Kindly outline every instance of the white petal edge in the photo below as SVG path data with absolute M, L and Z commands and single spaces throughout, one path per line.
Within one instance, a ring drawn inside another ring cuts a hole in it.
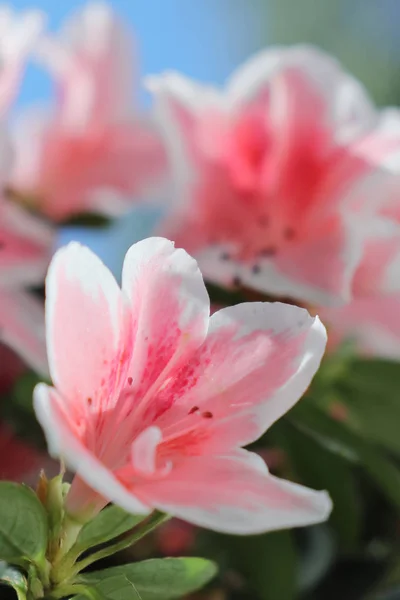
M 318 317 L 311 317 L 307 310 L 291 305 L 278 302 L 271 303 L 261 302 L 251 302 L 229 307 L 214 313 L 210 321 L 210 333 L 225 323 L 236 322 L 241 324 L 240 336 L 249 334 L 254 331 L 261 330 L 270 331 L 274 334 L 286 334 L 294 338 L 304 334 L 305 338 L 299 350 L 297 371 L 273 395 L 255 407 L 249 409 L 257 419 L 260 429 L 260 435 L 266 431 L 272 424 L 282 416 L 300 399 L 307 389 L 319 367 L 324 353 L 327 341 L 326 329 Z M 249 440 L 245 443 L 249 443 L 255 440 Z
M 77 242 L 72 242 L 58 250 L 54 255 L 48 270 L 46 281 L 46 306 L 45 310 L 47 350 L 50 372 L 54 383 L 59 387 L 59 380 L 53 340 L 53 328 L 60 326 L 55 321 L 54 314 L 58 293 L 62 294 L 64 290 L 60 289 L 58 278 L 59 270 L 64 269 L 65 276 L 70 280 L 76 282 L 82 287 L 82 294 L 87 294 L 95 299 L 99 289 L 103 292 L 113 310 L 110 311 L 114 320 L 112 324 L 114 339 L 109 341 L 116 346 L 119 340 L 120 330 L 120 322 L 119 303 L 121 296 L 121 291 L 115 279 L 109 270 L 97 256 L 87 247 Z
M 160 273 L 164 272 L 169 276 L 176 276 L 181 280 L 179 294 L 190 300 L 187 307 L 187 311 L 180 315 L 180 324 L 183 328 L 194 314 L 204 317 L 204 336 L 208 328 L 208 319 L 210 311 L 210 303 L 208 293 L 201 272 L 195 259 L 190 256 L 184 249 L 176 249 L 173 242 L 161 237 L 151 237 L 140 241 L 130 247 L 125 257 L 122 272 L 122 289 L 133 304 L 135 299 L 135 281 L 137 277 L 150 261 L 157 259 L 162 267 Z

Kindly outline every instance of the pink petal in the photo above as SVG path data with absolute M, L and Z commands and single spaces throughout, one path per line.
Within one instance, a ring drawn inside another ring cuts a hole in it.
M 27 10 L 19 14 L 14 12 L 10 7 L 2 5 L 0 8 L 0 50 L 1 70 L 0 75 L 0 114 L 3 118 L 18 94 L 20 83 L 28 56 L 32 51 L 44 26 L 45 20 L 44 14 L 38 10 Z
M 30 215 L 19 207 L 8 203 L 4 203 L 0 208 L 1 215 L 0 226 L 0 282 L 6 285 L 15 284 L 35 284 L 42 283 L 50 259 L 55 237 L 55 229 L 47 225 L 38 219 Z
M 107 467 L 92 453 L 82 443 L 76 431 L 76 427 L 64 405 L 64 401 L 54 389 L 43 384 L 38 384 L 34 392 L 34 406 L 37 417 L 46 434 L 50 454 L 55 457 L 62 457 L 68 466 L 78 474 L 72 485 L 66 501 L 68 510 L 72 513 L 79 511 L 84 507 L 88 511 L 97 512 L 110 501 L 114 502 L 129 512 L 136 513 L 147 513 L 151 510 L 126 489 Z
M 163 430 L 164 438 L 160 446 L 163 456 L 173 458 L 177 452 L 184 454 L 206 454 L 226 451 L 238 445 L 245 445 L 255 440 L 273 423 L 292 407 L 306 390 L 320 363 L 326 345 L 326 332 L 318 318 L 311 318 L 305 309 L 279 303 L 251 303 L 238 305 L 220 310 L 211 317 L 209 333 L 206 340 L 190 362 L 158 393 L 157 402 L 162 405 L 168 400 L 173 403 L 170 411 L 154 423 Z
M 329 497 L 325 492 L 316 492 L 296 484 L 269 475 L 264 462 L 257 456 L 243 450 L 227 456 L 195 457 L 184 460 L 172 470 L 165 481 L 143 481 L 136 491 L 141 500 L 159 509 L 202 527 L 206 527 L 220 532 L 246 535 L 287 528 L 314 524 L 328 519 L 332 506 Z
M 359 82 L 342 68 L 339 62 L 318 48 L 303 44 L 291 46 L 278 46 L 263 50 L 252 57 L 240 67 L 231 77 L 228 82 L 228 93 L 233 104 L 242 104 L 265 92 L 265 88 L 271 83 L 276 76 L 288 69 L 293 69 L 304 76 L 323 96 L 331 111 L 331 121 L 339 125 L 338 134 L 339 138 L 347 137 L 369 129 L 376 122 L 376 113 L 374 107 L 365 90 Z
M 46 282 L 46 295 L 47 344 L 50 369 L 53 380 L 61 394 L 70 402 L 68 410 L 75 412 L 77 416 L 88 409 L 88 403 L 94 408 L 105 407 L 117 397 L 120 386 L 126 383 L 125 373 L 131 357 L 132 333 L 128 307 L 112 274 L 90 250 L 77 243 L 72 243 L 56 253 L 50 266 Z
M 42 40 L 38 50 L 38 56 L 54 75 L 60 88 L 60 110 L 68 127 L 88 124 L 88 120 L 111 120 L 115 122 L 131 112 L 133 104 L 133 97 L 135 68 L 133 57 L 133 43 L 124 25 L 113 12 L 112 7 L 102 2 L 92 2 L 79 10 L 70 18 L 59 38 L 46 37 Z
M 349 340 L 354 342 L 359 351 L 367 355 L 376 356 L 390 359 L 399 360 L 400 356 L 400 325 L 399 321 L 400 305 L 400 292 L 388 294 L 373 295 L 352 300 L 349 304 L 336 310 L 322 310 L 322 315 L 328 327 L 329 333 L 329 347 L 332 351 L 342 341 Z
M 16 351 L 26 362 L 30 366 L 43 375 L 48 377 L 48 367 L 45 340 L 44 315 L 43 303 L 31 295 L 21 290 L 8 289 L 3 287 L 0 291 L 0 336 L 1 340 Z
M 122 278 L 122 289 L 129 298 L 133 317 L 134 347 L 129 374 L 132 378 L 132 386 L 139 386 L 136 391 L 139 397 L 150 390 L 151 386 L 161 385 L 172 369 L 177 369 L 183 361 L 187 361 L 206 336 L 209 316 L 209 298 L 200 272 L 196 262 L 183 250 L 174 248 L 173 243 L 163 238 L 150 238 L 133 245 L 127 253 L 124 263 Z

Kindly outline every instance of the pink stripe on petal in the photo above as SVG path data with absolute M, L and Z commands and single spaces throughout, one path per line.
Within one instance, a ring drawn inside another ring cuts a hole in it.
M 172 408 L 155 422 L 163 431 L 163 440 L 160 445 L 160 452 L 165 456 L 174 455 L 179 451 L 185 454 L 213 453 L 254 441 L 276 420 L 284 414 L 303 395 L 319 365 L 326 345 L 326 332 L 319 320 L 311 318 L 305 310 L 297 307 L 278 303 L 249 303 L 227 308 L 217 312 L 211 318 L 207 339 L 190 362 L 171 381 L 157 396 L 155 402 L 164 404 L 169 399 Z
M 34 406 L 36 415 L 46 434 L 50 454 L 55 457 L 63 457 L 71 468 L 75 470 L 77 474 L 71 486 L 66 502 L 67 509 L 72 513 L 90 510 L 95 514 L 109 502 L 114 502 L 126 510 L 133 513 L 147 513 L 151 510 L 124 487 L 109 469 L 89 450 L 85 446 L 76 431 L 72 427 L 72 422 L 66 418 L 66 413 L 62 408 L 63 400 L 54 389 L 43 384 L 39 384 L 34 390 Z
M 151 389 L 166 385 L 169 374 L 187 360 L 204 339 L 208 328 L 209 300 L 202 276 L 195 261 L 185 251 L 175 249 L 173 243 L 162 238 L 149 238 L 132 246 L 126 256 L 123 268 L 122 287 L 130 301 L 134 324 L 135 340 L 129 374 L 132 378 L 132 385 L 137 395 L 142 397 L 149 393 Z M 153 411 L 154 407 L 150 406 L 148 410 Z

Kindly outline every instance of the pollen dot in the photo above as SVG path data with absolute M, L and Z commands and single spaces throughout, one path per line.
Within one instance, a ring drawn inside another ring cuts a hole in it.
M 133 381 L 133 378 L 132 377 L 128 377 L 128 380 L 127 378 L 128 385 L 132 385 Z
M 235 276 L 232 281 L 234 286 L 239 287 L 241 286 L 242 281 L 240 277 L 236 276 Z
M 91 406 L 93 402 L 92 398 L 90 397 L 88 397 L 87 400 L 88 405 Z
M 213 413 L 209 411 L 207 411 L 202 413 L 202 417 L 208 419 L 213 418 Z

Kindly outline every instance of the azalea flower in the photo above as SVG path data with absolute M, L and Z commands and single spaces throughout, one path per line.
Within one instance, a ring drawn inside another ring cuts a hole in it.
M 0 57 L 1 61 L 0 72 L 0 115 L 4 116 L 19 91 L 20 82 L 23 74 L 26 62 L 36 43 L 45 23 L 45 16 L 41 11 L 35 10 L 29 10 L 18 13 L 14 11 L 8 6 L 2 5 L 0 8 Z
M 342 69 L 334 59 L 311 47 L 271 48 L 258 54 L 233 74 L 222 91 L 193 82 L 175 73 L 149 78 L 149 87 L 154 93 L 159 120 L 164 129 L 174 175 L 177 201 L 161 231 L 197 257 L 205 277 L 226 286 L 241 285 L 266 293 L 321 305 L 339 303 L 350 299 L 352 276 L 361 258 L 366 234 L 363 222 L 375 211 L 377 176 L 386 171 L 386 160 L 399 148 L 400 136 L 391 138 L 389 129 L 380 126 L 380 118 L 360 84 Z
M 37 371 L 46 375 L 48 371 L 44 333 L 44 315 L 43 302 L 29 292 L 29 287 L 42 286 L 53 248 L 55 232 L 51 226 L 34 217 L 18 206 L 6 200 L 0 193 L 0 340 L 13 349 L 31 366 Z M 12 153 L 7 134 L 4 130 L 0 130 L 0 187 L 5 187 L 5 183 L 12 161 Z
M 57 91 L 57 103 L 52 113 L 27 113 L 15 127 L 16 161 L 11 184 L 15 196 L 56 220 L 65 219 L 76 213 L 95 210 L 113 214 L 127 207 L 134 197 L 143 194 L 163 176 L 165 164 L 164 150 L 153 125 L 139 113 L 134 96 L 136 66 L 133 60 L 133 44 L 122 22 L 113 14 L 111 6 L 101 2 L 87 3 L 69 20 L 58 38 L 44 37 L 37 48 L 37 57 L 54 77 Z
M 47 348 L 53 387 L 39 383 L 34 392 L 35 411 L 46 435 L 52 456 L 61 456 L 76 474 L 66 499 L 66 509 L 78 518 L 89 518 L 110 501 L 131 512 L 145 514 L 156 508 L 192 523 L 224 532 L 247 534 L 325 521 L 332 507 L 326 492 L 316 492 L 270 475 L 262 458 L 242 448 L 257 439 L 302 396 L 317 369 L 325 348 L 326 332 L 318 318 L 312 318 L 304 309 L 279 303 L 247 303 L 223 309 L 210 316 L 209 298 L 196 261 L 165 238 L 149 238 L 132 246 L 126 256 L 122 273 L 122 291 L 105 265 L 88 249 L 74 242 L 55 253 L 46 279 Z
M 361 261 L 356 271 L 352 285 L 352 299 L 346 305 L 339 307 L 324 307 L 320 309 L 320 316 L 329 327 L 329 349 L 334 350 L 343 340 L 352 340 L 358 350 L 365 354 L 394 359 L 400 359 L 400 226 L 384 218 L 377 217 L 372 226 L 372 230 Z

